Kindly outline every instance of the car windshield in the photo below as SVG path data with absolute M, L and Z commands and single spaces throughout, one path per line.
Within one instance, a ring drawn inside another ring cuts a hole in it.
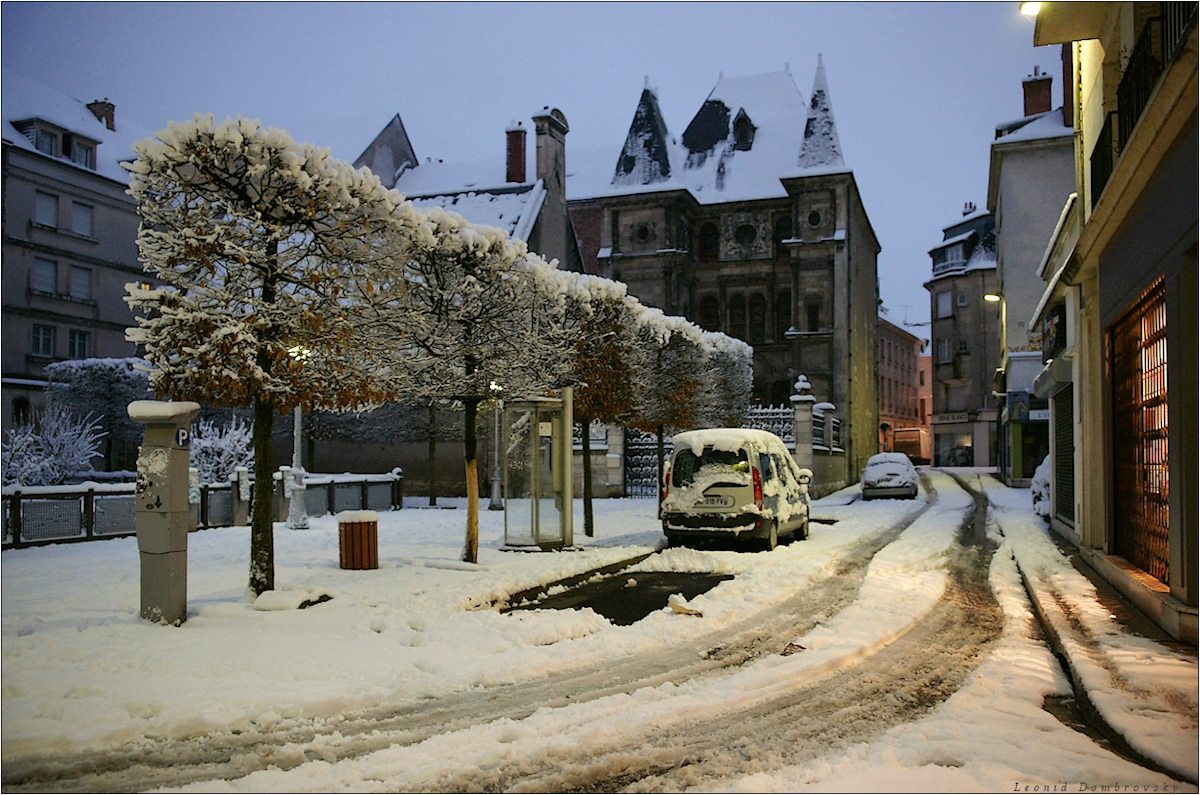
M 737 474 L 734 485 L 740 485 L 749 469 L 749 463 L 746 452 L 740 449 L 736 451 L 721 450 L 706 446 L 698 457 L 692 449 L 680 450 L 676 455 L 672 470 L 671 482 L 674 487 L 681 487 L 690 485 L 695 481 L 697 474 L 703 470 L 707 476 L 719 475 L 724 473 Z

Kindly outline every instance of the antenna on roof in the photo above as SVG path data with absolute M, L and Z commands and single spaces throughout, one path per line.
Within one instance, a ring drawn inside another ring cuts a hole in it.
M 644 89 L 649 90 L 650 88 L 650 79 L 648 75 L 644 75 Z

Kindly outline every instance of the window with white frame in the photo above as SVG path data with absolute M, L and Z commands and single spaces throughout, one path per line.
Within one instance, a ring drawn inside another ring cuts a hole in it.
M 33 290 L 44 293 L 57 293 L 58 289 L 57 283 L 58 269 L 57 261 L 41 257 L 34 257 L 30 285 Z
M 78 202 L 72 202 L 71 231 L 77 235 L 89 237 L 94 237 L 94 206 Z
M 70 270 L 70 289 L 69 293 L 72 298 L 79 300 L 88 301 L 92 300 L 93 294 L 93 273 L 91 269 L 78 266 L 72 266 Z
M 38 128 L 35 134 L 35 145 L 37 149 L 45 154 L 52 156 L 57 156 L 58 146 L 58 136 L 50 130 Z
M 68 347 L 68 357 L 72 359 L 85 359 L 90 357 L 91 353 L 91 332 L 82 330 L 72 330 L 69 332 Z
M 94 146 L 77 141 L 73 141 L 71 149 L 71 160 L 78 165 L 88 168 L 94 168 Z
M 34 223 L 48 227 L 58 228 L 58 195 L 37 191 L 35 195 L 34 215 L 33 219 Z
M 35 356 L 46 357 L 53 357 L 55 345 L 55 328 L 51 326 L 36 324 L 32 326 L 30 353 Z
M 953 312 L 953 292 L 948 290 L 936 294 L 935 298 L 936 304 L 936 318 L 943 318 L 952 316 Z
M 936 363 L 941 364 L 951 363 L 954 349 L 954 340 L 947 338 L 939 338 L 936 342 Z

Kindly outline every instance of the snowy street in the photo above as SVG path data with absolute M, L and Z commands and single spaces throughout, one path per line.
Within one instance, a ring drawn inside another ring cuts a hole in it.
M 1030 506 L 1028 490 L 1008 489 L 979 470 L 924 470 L 919 500 L 860 501 L 856 486 L 814 502 L 811 538 L 766 552 L 666 549 L 651 499 L 596 500 L 596 538 L 576 533 L 574 550 L 546 554 L 503 550 L 503 513 L 481 511 L 480 564 L 459 563 L 466 511 L 410 507 L 380 515 L 378 571 L 339 570 L 337 522 L 330 516 L 313 519 L 309 530 L 275 529 L 277 591 L 247 599 L 248 528 L 224 528 L 191 534 L 189 556 L 189 618 L 179 629 L 140 621 L 136 539 L 6 551 L 3 556 L 3 783 L 6 791 L 175 789 L 185 791 L 1065 791 L 1197 792 L 1196 659 L 1123 631 L 1099 606 L 1092 586 L 1053 545 Z M 732 575 L 712 589 L 624 627 L 588 609 L 500 611 L 512 594 L 650 554 L 613 575 L 635 590 L 642 572 L 683 572 Z M 1056 717 L 1043 705 L 1071 703 L 1072 684 L 1035 619 L 1025 583 L 1064 607 L 1089 641 L 1074 669 L 1104 720 L 1134 746 L 1118 753 Z M 333 597 L 301 611 L 299 603 Z

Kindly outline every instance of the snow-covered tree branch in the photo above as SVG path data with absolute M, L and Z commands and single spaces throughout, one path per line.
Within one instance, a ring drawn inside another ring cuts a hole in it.
M 243 119 L 215 123 L 212 116 L 196 116 L 191 122 L 175 124 L 135 146 L 138 158 L 127 166 L 132 175 L 130 193 L 137 199 L 142 222 L 137 245 L 145 268 L 163 286 L 148 288 L 129 284 L 127 301 L 140 316 L 127 338 L 144 347 L 154 389 L 160 395 L 220 406 L 253 406 L 255 481 L 250 584 L 256 594 L 274 588 L 271 494 L 272 473 L 271 428 L 276 414 L 295 407 L 340 409 L 379 401 L 376 378 L 361 356 L 361 313 L 372 301 L 372 271 L 385 259 L 403 254 L 399 242 L 412 237 L 422 218 L 394 192 L 384 189 L 376 177 L 331 158 L 328 151 L 293 142 L 285 132 Z M 396 227 L 406 225 L 411 234 L 397 234 Z

